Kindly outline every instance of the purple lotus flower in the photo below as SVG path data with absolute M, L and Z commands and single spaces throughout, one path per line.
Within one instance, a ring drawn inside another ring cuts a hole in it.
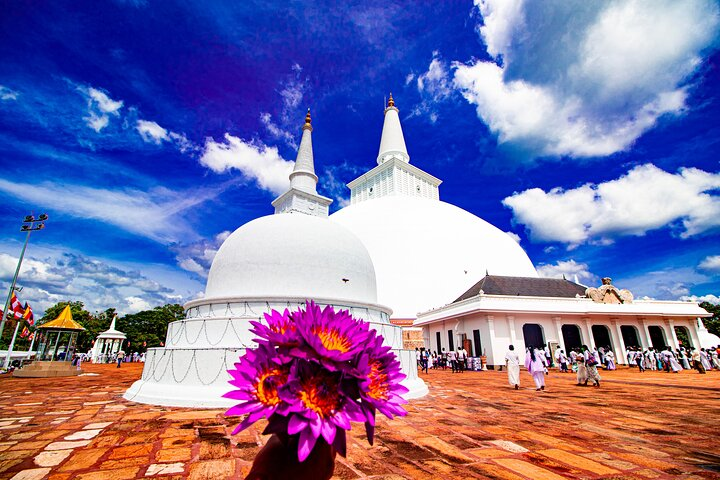
M 308 353 L 308 358 L 315 359 L 331 370 L 340 370 L 346 367 L 345 363 L 354 358 L 364 348 L 364 344 L 369 335 L 369 326 L 365 321 L 353 319 L 348 310 L 334 311 L 333 307 L 329 305 L 322 309 L 311 300 L 304 311 L 294 312 L 292 316 L 296 323 L 298 331 L 305 341 L 308 348 L 303 349 Z
M 287 382 L 290 371 L 290 366 L 281 364 L 277 358 L 275 348 L 262 344 L 256 349 L 252 350 L 248 349 L 245 354 L 235 366 L 235 370 L 228 370 L 233 379 L 228 382 L 239 389 L 225 393 L 224 397 L 243 402 L 231 408 L 225 414 L 231 416 L 249 414 L 236 428 L 233 432 L 233 435 L 243 430 L 262 417 L 268 417 L 279 409 L 281 414 L 286 412 L 288 406 L 282 404 L 279 393 L 279 388 Z
M 405 378 L 395 356 L 366 321 L 353 319 L 347 310 L 336 312 L 330 305 L 322 309 L 313 302 L 309 302 L 304 310 L 277 312 L 265 315 L 267 325 L 251 321 L 259 347 L 254 350 L 248 349 L 230 373 L 232 377 L 231 384 L 238 389 L 227 393 L 225 397 L 240 400 L 239 404 L 229 409 L 225 415 L 248 415 L 232 433 L 240 432 L 264 416 L 270 421 L 264 433 L 286 433 L 299 436 L 298 459 L 304 461 L 321 437 L 344 457 L 346 450 L 346 431 L 351 429 L 351 422 L 364 422 L 369 442 L 373 442 L 375 412 L 379 411 L 390 418 L 407 414 L 400 405 L 406 401 L 400 396 L 408 390 L 399 383 Z
M 297 331 L 295 320 L 291 318 L 289 311 L 286 308 L 282 314 L 275 310 L 268 314 L 264 314 L 267 324 L 266 326 L 260 322 L 254 321 L 248 322 L 254 327 L 250 331 L 259 337 L 255 339 L 259 343 L 264 343 L 268 345 L 281 346 L 290 346 L 297 345 L 300 341 L 299 333 Z

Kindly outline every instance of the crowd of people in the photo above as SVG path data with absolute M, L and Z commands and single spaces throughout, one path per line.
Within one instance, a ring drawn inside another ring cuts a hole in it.
M 706 349 L 704 348 L 687 350 L 683 347 L 678 348 L 674 353 L 669 346 L 664 350 L 657 350 L 653 348 L 642 350 L 639 348 L 632 348 L 628 349 L 627 357 L 628 363 L 632 368 L 637 368 L 639 372 L 643 372 L 647 370 L 661 370 L 677 373 L 682 370 L 696 369 L 700 374 L 704 374 L 709 370 L 720 370 L 720 346 Z
M 453 373 L 463 373 L 469 369 L 468 361 L 469 357 L 467 350 L 461 346 L 456 351 L 452 350 L 446 352 L 443 347 L 440 353 L 436 351 L 431 352 L 425 349 L 420 349 L 416 347 L 416 358 L 418 366 L 422 372 L 428 373 L 428 369 L 441 369 L 445 370 L 449 367 Z
M 524 365 L 533 378 L 537 391 L 546 390 L 545 378 L 550 367 L 557 367 L 560 373 L 575 373 L 577 385 L 582 386 L 592 385 L 599 388 L 601 379 L 599 369 L 611 371 L 617 369 L 615 355 L 609 346 L 592 348 L 583 345 L 579 348 L 573 348 L 567 353 L 562 349 L 557 349 L 553 356 L 548 345 L 526 347 Z M 637 368 L 639 372 L 653 370 L 678 373 L 683 370 L 696 370 L 702 374 L 709 370 L 720 370 L 720 346 L 712 348 L 688 349 L 681 347 L 673 351 L 670 346 L 663 349 L 648 348 L 643 350 L 638 347 L 627 347 L 627 363 L 632 368 Z M 468 352 L 462 347 L 454 351 L 446 352 L 444 347 L 440 353 L 416 348 L 416 355 L 418 366 L 425 374 L 430 369 L 451 369 L 453 373 L 461 373 L 468 369 Z M 520 389 L 520 373 L 521 357 L 511 344 L 505 356 L 505 365 L 507 369 L 509 384 L 516 389 Z

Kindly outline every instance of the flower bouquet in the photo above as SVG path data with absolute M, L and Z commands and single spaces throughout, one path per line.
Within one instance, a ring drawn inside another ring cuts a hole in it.
M 227 411 L 226 415 L 247 415 L 232 433 L 237 434 L 265 416 L 269 423 L 263 434 L 274 434 L 297 445 L 297 460 L 302 463 L 310 456 L 319 440 L 341 455 L 346 456 L 346 430 L 351 430 L 351 422 L 364 422 L 369 444 L 373 443 L 376 410 L 390 418 L 407 414 L 400 404 L 407 403 L 401 395 L 409 391 L 399 383 L 404 379 L 399 362 L 388 346 L 383 346 L 383 338 L 364 321 L 355 319 L 346 310 L 336 311 L 331 305 L 322 309 L 311 300 L 304 310 L 265 313 L 267 325 L 253 320 L 251 330 L 257 337 L 258 349 L 248 349 L 229 372 L 233 378 L 229 383 L 236 388 L 223 396 L 241 402 Z

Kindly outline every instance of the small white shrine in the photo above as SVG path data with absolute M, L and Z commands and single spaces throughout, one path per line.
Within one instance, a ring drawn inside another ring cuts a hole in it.
M 122 344 L 127 338 L 123 332 L 116 330 L 116 320 L 117 314 L 115 314 L 112 319 L 109 329 L 99 334 L 95 341 L 92 353 L 92 363 L 106 363 L 109 357 L 110 358 L 121 350 Z

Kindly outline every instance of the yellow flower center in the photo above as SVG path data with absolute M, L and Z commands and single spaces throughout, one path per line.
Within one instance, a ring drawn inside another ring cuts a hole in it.
M 323 346 L 328 350 L 338 351 L 344 353 L 350 350 L 351 344 L 350 340 L 346 337 L 340 334 L 338 330 L 334 328 L 330 328 L 326 330 L 319 327 L 312 327 L 312 334 L 317 336 L 320 340 Z
M 368 376 L 370 381 L 367 395 L 376 400 L 384 400 L 388 398 L 388 376 L 382 371 L 380 362 L 375 361 L 371 366 L 370 372 Z
M 287 374 L 278 369 L 271 369 L 260 374 L 257 381 L 254 386 L 255 390 L 255 394 L 259 402 L 268 406 L 274 406 L 281 402 L 278 395 L 277 386 L 286 382 L 287 380 Z
M 329 416 L 339 409 L 341 397 L 337 387 L 337 380 L 329 375 L 318 373 L 317 376 L 307 379 L 301 382 L 302 388 L 299 394 L 299 398 L 305 407 L 316 412 L 320 417 L 324 418 Z

